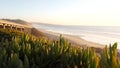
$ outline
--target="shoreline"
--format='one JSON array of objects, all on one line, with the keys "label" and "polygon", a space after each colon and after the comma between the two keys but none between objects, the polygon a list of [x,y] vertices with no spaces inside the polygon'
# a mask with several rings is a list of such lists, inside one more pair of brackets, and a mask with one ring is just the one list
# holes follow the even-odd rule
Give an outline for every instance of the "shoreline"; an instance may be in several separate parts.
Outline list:
[{"label": "shoreline", "polygon": [[[68,40],[69,43],[79,46],[86,47],[90,47],[103,49],[103,48],[106,46],[98,43],[97,43],[89,41],[86,40],[79,37],[80,36],[66,34],[62,34],[63,37],[67,40]],[[37,29],[42,32],[46,35],[48,39],[55,40],[59,39],[60,33],[49,31],[42,29]]]},{"label": "shoreline", "polygon": [[[63,37],[67,40],[68,40],[69,43],[73,44],[73,46],[77,47],[81,47],[88,48],[86,47],[94,48],[96,52],[98,55],[102,52],[106,45],[101,44],[89,41],[86,40],[79,37],[80,36],[66,34],[62,34]],[[37,29],[36,27],[36,29],[44,34],[45,34],[46,37],[51,40],[59,40],[60,34],[60,33],[49,31],[42,29]],[[117,51],[117,56],[120,57],[120,50],[118,49],[117,48],[118,53]]]}]

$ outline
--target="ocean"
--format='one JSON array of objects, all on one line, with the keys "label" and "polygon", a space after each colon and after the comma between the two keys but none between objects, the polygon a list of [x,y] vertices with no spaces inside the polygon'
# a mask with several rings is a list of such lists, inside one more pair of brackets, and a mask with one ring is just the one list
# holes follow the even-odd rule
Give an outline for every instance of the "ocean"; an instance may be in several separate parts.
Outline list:
[{"label": "ocean", "polygon": [[31,24],[35,27],[39,29],[43,29],[49,31],[55,32],[63,34],[75,35],[88,41],[99,43],[105,45],[113,44],[113,43],[117,42],[118,44],[118,49],[120,49],[120,26],[72,26],[58,25],[43,24],[39,23],[41,24],[35,23]]}]

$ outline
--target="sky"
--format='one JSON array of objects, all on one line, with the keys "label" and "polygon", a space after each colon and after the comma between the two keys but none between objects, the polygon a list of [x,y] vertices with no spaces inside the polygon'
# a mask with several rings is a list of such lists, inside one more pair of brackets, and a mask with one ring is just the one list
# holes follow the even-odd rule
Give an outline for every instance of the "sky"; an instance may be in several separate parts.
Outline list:
[{"label": "sky", "polygon": [[109,26],[120,26],[120,1],[118,0],[0,0],[0,18],[20,19],[26,20],[26,21],[30,22],[34,22],[47,23],[52,24],[69,25],[88,25]]}]

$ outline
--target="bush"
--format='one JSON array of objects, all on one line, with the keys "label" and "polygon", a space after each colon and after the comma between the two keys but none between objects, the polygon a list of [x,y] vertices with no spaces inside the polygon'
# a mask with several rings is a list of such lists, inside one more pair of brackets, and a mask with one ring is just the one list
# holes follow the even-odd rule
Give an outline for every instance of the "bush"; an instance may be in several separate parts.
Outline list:
[{"label": "bush", "polygon": [[[87,48],[85,49],[81,47],[77,48],[70,45],[67,40],[65,40],[61,35],[59,41],[46,40],[45,38],[37,38],[34,36],[22,33],[18,31],[6,30],[0,30],[0,37],[4,38],[0,43],[0,68],[120,68],[120,62],[117,58],[117,51],[116,51],[117,46],[116,42],[112,47],[110,44],[109,49],[106,47],[101,55],[101,57],[96,54],[95,49]],[[7,38],[6,36],[7,34]]]}]

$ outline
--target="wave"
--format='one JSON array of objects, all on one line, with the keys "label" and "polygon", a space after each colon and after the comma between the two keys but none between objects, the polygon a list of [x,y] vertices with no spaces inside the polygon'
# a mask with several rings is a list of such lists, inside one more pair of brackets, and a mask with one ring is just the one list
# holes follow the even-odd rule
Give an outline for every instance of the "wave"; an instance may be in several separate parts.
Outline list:
[{"label": "wave", "polygon": [[[34,24],[34,25],[36,28],[40,28],[41,30],[41,28],[46,30],[59,33],[63,34],[76,35],[88,41],[90,41],[102,44],[106,44],[107,45],[111,43],[112,44],[115,42],[119,43],[117,44],[120,45],[120,27],[111,27],[113,26],[109,27],[111,26],[107,27],[101,26],[102,27],[98,26],[100,27],[96,26],[60,26],[56,25],[58,26],[53,25],[55,26],[43,25]],[[120,46],[118,46],[118,49],[120,49]]]}]

